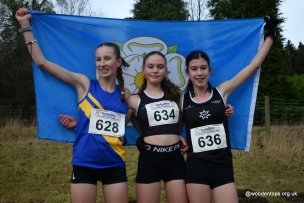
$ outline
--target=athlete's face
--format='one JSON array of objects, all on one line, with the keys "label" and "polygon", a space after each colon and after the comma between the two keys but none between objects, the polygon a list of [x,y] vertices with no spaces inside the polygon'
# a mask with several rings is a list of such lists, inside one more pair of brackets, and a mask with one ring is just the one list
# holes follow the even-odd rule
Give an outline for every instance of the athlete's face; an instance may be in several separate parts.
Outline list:
[{"label": "athlete's face", "polygon": [[114,50],[112,47],[106,46],[102,46],[96,49],[96,68],[99,73],[100,77],[104,78],[111,77],[116,77],[116,73],[118,68],[121,66],[122,62],[122,60],[121,59],[117,59],[116,55],[114,54]]},{"label": "athlete's face", "polygon": [[145,64],[143,67],[143,73],[147,81],[147,83],[156,84],[160,84],[164,79],[167,75],[167,69],[166,62],[162,56],[156,54],[150,56],[146,59]]},{"label": "athlete's face", "polygon": [[209,78],[210,71],[210,67],[208,66],[208,62],[204,59],[202,58],[198,58],[200,59],[194,59],[190,61],[189,66],[186,72],[192,82],[194,87],[202,88],[207,87]]}]

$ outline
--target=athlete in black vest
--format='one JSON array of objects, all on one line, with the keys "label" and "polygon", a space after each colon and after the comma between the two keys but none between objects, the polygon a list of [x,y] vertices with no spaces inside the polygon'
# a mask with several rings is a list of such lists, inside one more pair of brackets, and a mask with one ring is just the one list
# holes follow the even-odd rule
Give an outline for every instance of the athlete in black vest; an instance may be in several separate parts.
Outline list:
[{"label": "athlete in black vest", "polygon": [[250,64],[231,79],[222,83],[215,88],[211,87],[209,80],[209,75],[211,71],[209,57],[203,51],[195,51],[190,53],[186,59],[186,71],[189,77],[188,87],[182,103],[183,115],[184,121],[186,125],[187,139],[189,146],[189,151],[186,163],[186,185],[188,197],[191,202],[211,202],[212,198],[217,203],[227,203],[238,202],[236,187],[234,181],[232,158],[230,147],[229,134],[227,126],[227,119],[224,112],[227,100],[230,94],[258,69],[266,57],[272,45],[275,38],[275,30],[277,23],[274,19],[265,18],[267,31],[266,38],[261,48]]},{"label": "athlete in black vest", "polygon": [[166,58],[162,53],[154,51],[147,54],[144,59],[143,64],[143,73],[145,77],[144,84],[137,95],[132,95],[128,101],[130,109],[134,111],[135,115],[135,119],[139,124],[137,128],[141,131],[141,135],[137,141],[137,146],[140,152],[138,163],[138,168],[136,178],[136,184],[137,202],[142,203],[157,203],[160,201],[161,181],[164,181],[165,189],[168,202],[177,203],[183,203],[187,202],[187,197],[184,177],[185,175],[185,163],[184,158],[180,151],[183,147],[185,142],[180,135],[180,130],[181,114],[178,105],[180,98],[180,89],[167,78],[167,71]]}]

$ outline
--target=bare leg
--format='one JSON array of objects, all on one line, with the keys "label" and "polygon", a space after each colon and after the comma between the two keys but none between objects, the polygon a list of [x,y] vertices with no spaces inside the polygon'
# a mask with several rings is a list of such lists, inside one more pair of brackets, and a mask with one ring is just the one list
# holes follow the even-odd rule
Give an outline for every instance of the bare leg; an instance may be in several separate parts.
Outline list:
[{"label": "bare leg", "polygon": [[102,186],[103,190],[103,194],[105,203],[128,203],[128,187],[127,182],[124,182],[120,183],[110,184],[104,185]]},{"label": "bare leg", "polygon": [[160,201],[160,194],[161,186],[160,182],[155,182],[157,183],[143,184],[138,184],[137,182],[136,186],[137,202],[138,203],[159,203]]},{"label": "bare leg", "polygon": [[213,191],[213,195],[215,203],[219,203],[223,202],[228,203],[237,203],[238,201],[237,191],[236,188],[235,183],[230,183],[214,188]]},{"label": "bare leg", "polygon": [[188,183],[187,185],[186,183],[187,192],[189,201],[192,203],[210,203],[211,201],[211,190],[209,186],[209,185],[200,184]]},{"label": "bare leg", "polygon": [[79,183],[77,184],[71,184],[71,188],[72,202],[75,203],[96,203],[97,187],[97,186],[93,184]]},{"label": "bare leg", "polygon": [[173,180],[165,183],[165,188],[168,202],[171,203],[186,203],[188,202],[186,188],[185,181],[183,180]]}]

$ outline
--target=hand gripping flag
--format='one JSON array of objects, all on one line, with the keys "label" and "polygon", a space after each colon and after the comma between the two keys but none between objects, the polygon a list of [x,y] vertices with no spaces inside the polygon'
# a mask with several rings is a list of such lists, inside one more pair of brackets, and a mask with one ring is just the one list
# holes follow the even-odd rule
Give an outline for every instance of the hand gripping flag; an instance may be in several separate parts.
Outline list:
[{"label": "hand gripping flag", "polygon": [[[186,87],[188,78],[185,73],[185,57],[193,50],[204,50],[210,57],[212,70],[210,78],[212,85],[216,86],[222,82],[231,78],[250,62],[257,52],[263,39],[263,26],[264,22],[262,18],[229,20],[187,21],[152,21],[102,18],[51,14],[31,11],[33,16],[31,22],[34,34],[42,51],[47,59],[62,66],[71,71],[85,74],[91,79],[96,79],[95,62],[95,50],[98,45],[105,42],[114,42],[120,47],[122,57],[131,66],[122,69],[126,87],[133,93],[136,93],[142,82],[143,77],[141,70],[144,55],[151,51],[160,51],[165,55],[168,63],[169,73],[168,77],[183,91]],[[61,114],[66,114],[77,117],[77,96],[74,88],[40,69],[33,63],[34,80],[36,95],[36,103],[38,130],[38,138],[66,142],[74,142],[76,133],[60,125],[57,117]],[[233,117],[229,119],[229,127],[232,149],[249,150],[259,76],[259,71],[236,90],[227,101],[234,106],[235,110]],[[134,145],[138,134],[132,127],[127,127],[125,138],[127,145]]]}]

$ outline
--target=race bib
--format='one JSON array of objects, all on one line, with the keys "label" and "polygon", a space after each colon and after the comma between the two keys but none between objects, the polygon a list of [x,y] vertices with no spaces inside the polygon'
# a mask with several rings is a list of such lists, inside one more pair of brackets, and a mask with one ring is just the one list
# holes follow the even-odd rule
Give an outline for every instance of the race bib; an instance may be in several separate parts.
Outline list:
[{"label": "race bib", "polygon": [[157,126],[167,124],[173,124],[178,122],[179,116],[179,110],[177,104],[174,102],[170,102],[172,101],[164,100],[166,101],[161,101],[152,103],[145,105],[147,111],[149,126]]},{"label": "race bib", "polygon": [[208,151],[214,150],[227,147],[226,135],[225,130],[223,124],[212,124],[214,125],[210,125],[194,128],[193,127],[190,131],[192,144],[194,153]]},{"label": "race bib", "polygon": [[89,127],[89,133],[94,134],[99,134],[112,136],[116,137],[120,137],[124,135],[125,133],[125,115],[123,114],[118,113],[110,111],[98,109],[93,108],[91,112]]}]

